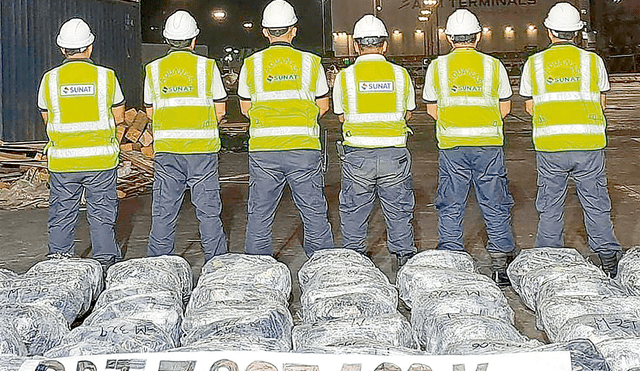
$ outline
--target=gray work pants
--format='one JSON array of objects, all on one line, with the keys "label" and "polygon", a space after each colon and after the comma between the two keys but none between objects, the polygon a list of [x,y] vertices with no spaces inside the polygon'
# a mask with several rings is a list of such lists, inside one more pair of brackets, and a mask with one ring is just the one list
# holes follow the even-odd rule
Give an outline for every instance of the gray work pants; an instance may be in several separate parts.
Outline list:
[{"label": "gray work pants", "polygon": [[385,221],[387,233],[387,245],[389,252],[399,257],[415,254],[414,233],[411,222],[415,205],[415,201],[411,173],[411,156],[409,150],[405,148],[382,148],[370,149],[345,147],[345,158],[342,164],[342,182],[340,196],[340,212],[343,247],[355,250],[364,254],[366,250],[366,238],[370,216],[373,209],[376,196],[379,198]]},{"label": "gray work pants", "polygon": [[327,203],[323,192],[324,180],[321,168],[321,152],[316,150],[286,150],[284,151],[268,151],[250,152],[249,157],[249,165],[250,181],[248,207],[247,211],[248,215],[245,250],[247,254],[260,255],[273,255],[272,240],[272,227],[278,205],[282,196],[285,184],[289,185],[294,203],[300,214],[303,224],[303,248],[307,256],[311,256],[316,250],[333,248],[333,236],[327,216]]},{"label": "gray work pants", "polygon": [[48,226],[49,234],[49,254],[74,254],[74,234],[79,215],[79,209],[83,191],[85,192],[87,204],[87,217],[90,228],[90,236],[94,259],[107,262],[121,259],[115,238],[115,227],[118,203],[116,191],[117,175],[116,169],[102,171],[62,173],[56,172],[50,172],[50,193]]},{"label": "gray work pants", "polygon": [[218,153],[198,154],[183,154],[157,153],[154,160],[155,174],[153,189],[152,214],[152,224],[148,248],[148,256],[170,255],[175,253],[175,242],[176,224],[186,189],[189,186],[191,193],[191,201],[195,208],[195,212],[200,226],[200,236],[206,262],[213,257],[227,252],[227,243],[220,216],[222,208],[218,175]]},{"label": "gray work pants", "polygon": [[488,239],[486,248],[489,253],[509,253],[515,251],[511,220],[511,209],[514,202],[508,187],[508,182],[502,147],[457,147],[452,149],[439,150],[438,165],[438,184],[435,204],[437,211],[438,249],[464,251],[463,232],[463,222],[470,186],[474,185],[477,202],[485,222]]},{"label": "gray work pants", "polygon": [[564,204],[567,193],[568,177],[573,178],[578,198],[582,207],[584,216],[584,222],[588,236],[588,244],[592,251],[606,255],[621,251],[620,245],[615,237],[611,217],[611,203],[608,193],[605,171],[605,157],[604,150],[587,151],[536,152],[538,178],[537,185],[538,189],[536,205],[539,215],[539,220],[535,245],[539,247],[564,247],[563,234]]}]

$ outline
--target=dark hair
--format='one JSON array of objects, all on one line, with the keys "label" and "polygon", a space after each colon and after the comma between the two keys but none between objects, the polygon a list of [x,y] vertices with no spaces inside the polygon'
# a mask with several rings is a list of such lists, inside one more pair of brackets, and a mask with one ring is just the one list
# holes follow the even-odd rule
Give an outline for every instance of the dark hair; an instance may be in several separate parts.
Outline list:
[{"label": "dark hair", "polygon": [[563,40],[572,40],[576,37],[578,32],[576,31],[560,31],[552,30],[552,34],[556,37]]},{"label": "dark hair", "polygon": [[356,41],[361,47],[378,47],[382,46],[386,39],[385,37],[365,37],[361,38],[357,38]]},{"label": "dark hair", "polygon": [[453,35],[451,36],[454,44],[467,44],[474,43],[476,38],[476,34],[469,34],[465,35]]},{"label": "dark hair", "polygon": [[290,27],[278,28],[269,28],[267,29],[269,34],[274,37],[279,37],[284,35],[294,26],[288,26]]},{"label": "dark hair", "polygon": [[166,40],[169,45],[174,48],[186,48],[190,46],[192,42],[193,39],[183,40],[170,40],[168,39]]}]

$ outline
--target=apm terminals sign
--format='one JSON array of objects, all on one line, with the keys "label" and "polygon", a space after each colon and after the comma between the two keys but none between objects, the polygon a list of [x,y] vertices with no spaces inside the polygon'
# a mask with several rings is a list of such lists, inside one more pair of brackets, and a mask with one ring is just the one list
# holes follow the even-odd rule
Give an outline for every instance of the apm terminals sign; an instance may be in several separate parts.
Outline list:
[{"label": "apm terminals sign", "polygon": [[452,8],[472,8],[477,7],[479,8],[488,7],[519,6],[533,6],[537,5],[537,0],[445,0],[450,3]]},{"label": "apm terminals sign", "polygon": [[45,361],[31,360],[23,364],[20,371],[162,371],[514,371],[571,371],[570,352],[545,352],[476,356],[376,356],[354,355],[329,355],[263,352],[177,352],[167,353],[109,355],[71,357]]}]

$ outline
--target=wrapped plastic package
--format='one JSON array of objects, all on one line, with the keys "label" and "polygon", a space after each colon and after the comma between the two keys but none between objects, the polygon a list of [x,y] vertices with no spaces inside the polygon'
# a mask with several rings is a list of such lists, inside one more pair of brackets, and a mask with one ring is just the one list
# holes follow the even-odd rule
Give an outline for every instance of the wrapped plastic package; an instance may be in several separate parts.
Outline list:
[{"label": "wrapped plastic package", "polygon": [[462,251],[436,250],[426,250],[412,257],[404,266],[417,266],[456,270],[468,272],[470,273],[477,272],[477,266],[472,256],[466,252]]},{"label": "wrapped plastic package", "polygon": [[596,344],[596,346],[606,361],[609,366],[611,371],[637,371],[640,367],[640,338],[627,338],[625,339],[614,339],[601,342]]},{"label": "wrapped plastic package", "polygon": [[362,284],[349,286],[345,288],[336,287],[306,292],[302,295],[301,299],[303,319],[303,323],[310,323],[329,320],[354,318],[392,314],[397,311],[397,291],[393,286],[389,285]]},{"label": "wrapped plastic package", "polygon": [[119,318],[94,326],[83,325],[73,330],[64,337],[62,344],[46,352],[45,356],[51,358],[57,358],[71,356],[92,355],[118,353],[137,353],[160,352],[175,348],[176,344],[168,333],[151,322],[147,321]]},{"label": "wrapped plastic package", "polygon": [[530,352],[535,350],[544,344],[537,340],[531,340],[524,342],[502,341],[482,341],[472,340],[470,341],[464,341],[459,343],[451,344],[444,350],[444,354],[457,355],[487,355],[492,354],[515,353]]},{"label": "wrapped plastic package", "polygon": [[353,319],[342,319],[301,325],[294,327],[292,335],[294,351],[303,352],[307,349],[330,346],[337,347],[359,344],[372,344],[371,348],[400,347],[417,349],[417,343],[413,335],[409,322],[399,312],[391,315],[372,317],[365,317]]},{"label": "wrapped plastic package", "polygon": [[216,281],[214,276],[208,276],[200,277],[197,287],[194,290],[186,309],[185,316],[213,315],[212,311],[217,308],[232,307],[237,306],[258,308],[267,305],[287,305],[287,299],[281,291],[264,286],[250,286],[239,289],[235,286],[230,286]]},{"label": "wrapped plastic package", "polygon": [[626,288],[631,295],[636,295],[640,296],[640,247],[635,247],[626,251],[626,252],[620,261],[618,267],[618,272],[616,279],[620,284]]},{"label": "wrapped plastic package", "polygon": [[25,274],[25,276],[40,277],[44,275],[50,275],[61,278],[66,278],[67,281],[76,280],[84,281],[88,283],[92,294],[91,299],[93,301],[98,297],[104,288],[103,277],[103,272],[101,264],[97,261],[92,259],[72,258],[65,258],[61,259],[52,259],[41,261],[30,268]]},{"label": "wrapped plastic package", "polygon": [[[525,275],[521,276],[520,283],[521,288],[519,294],[524,304],[532,310],[536,311],[536,303],[540,300],[551,296],[542,296],[540,293],[541,287],[550,281],[557,279],[559,280],[558,284],[552,285],[559,291],[564,291],[570,294],[575,291],[577,296],[591,296],[601,294],[613,293],[608,280],[603,271],[594,265],[590,264],[568,264],[561,266],[555,266],[535,271],[531,271]],[[556,292],[552,290],[548,293],[555,296]]]},{"label": "wrapped plastic package", "polygon": [[27,349],[20,336],[20,335],[14,326],[11,321],[7,320],[5,317],[0,320],[0,354],[10,354],[18,356],[27,356]]},{"label": "wrapped plastic package", "polygon": [[403,266],[398,273],[397,280],[397,286],[399,290],[400,297],[409,307],[413,307],[413,300],[426,291],[433,291],[458,287],[461,285],[467,286],[475,284],[481,285],[486,284],[496,285],[489,277],[479,274],[456,270],[431,268],[413,265],[415,266]]},{"label": "wrapped plastic package", "polygon": [[572,370],[577,371],[609,371],[610,369],[605,359],[591,341],[583,339],[573,341],[553,344],[542,346],[534,351],[546,352],[557,351],[569,351],[571,355]]},{"label": "wrapped plastic package", "polygon": [[90,302],[90,296],[86,296],[86,292],[76,291],[60,282],[42,282],[33,278],[23,278],[13,281],[13,285],[9,287],[0,288],[0,305],[15,304],[35,304],[48,305],[61,313],[69,325],[73,323],[76,318],[84,313]]},{"label": "wrapped plastic package", "polygon": [[27,348],[27,355],[31,356],[36,355],[41,355],[48,350],[60,344],[63,337],[70,331],[68,323],[63,316],[59,312],[47,305],[31,304],[11,304],[0,306],[0,321],[12,323],[21,340]]},{"label": "wrapped plastic package", "polygon": [[186,346],[174,349],[170,351],[181,352],[218,351],[261,351],[286,352],[290,350],[290,345],[282,346],[285,344],[280,339],[270,338],[266,338],[248,335],[226,334],[194,342]]},{"label": "wrapped plastic package", "polygon": [[223,306],[211,310],[209,316],[204,315],[196,317],[192,316],[185,317],[183,324],[184,334],[182,338],[182,344],[187,346],[202,340],[216,338],[230,334],[265,339],[272,339],[277,340],[279,350],[284,351],[291,350],[291,331],[293,324],[293,320],[287,307],[282,305],[270,305],[257,308],[253,306],[245,308]]},{"label": "wrapped plastic package", "polygon": [[556,337],[558,342],[565,342],[577,339],[588,339],[595,343],[617,338],[634,337],[640,337],[640,317],[634,315],[624,314],[613,314],[609,315],[595,314],[587,314],[567,320],[565,324],[560,328]]},{"label": "wrapped plastic package", "polygon": [[455,344],[472,341],[480,343],[501,341],[505,342],[524,343],[530,340],[530,339],[520,334],[514,326],[507,322],[497,319],[485,316],[457,314],[455,315],[447,314],[434,317],[424,322],[424,326],[420,328],[413,328],[416,333],[423,332],[420,336],[422,339],[426,339],[426,351],[433,354],[447,354],[447,349]]},{"label": "wrapped plastic package", "polygon": [[418,355],[425,355],[425,353],[417,349],[402,347],[386,346],[380,343],[373,341],[368,341],[364,340],[356,344],[319,346],[302,349],[299,353],[332,354],[356,354],[389,356]]},{"label": "wrapped plastic package", "polygon": [[97,326],[118,318],[126,318],[140,320],[145,320],[153,323],[169,334],[177,345],[180,339],[181,333],[180,327],[182,320],[182,302],[177,293],[170,291],[163,291],[150,294],[144,294],[131,296],[112,302],[94,310],[83,322],[83,326]]},{"label": "wrapped plastic package", "polygon": [[449,314],[456,315],[460,314],[469,315],[485,316],[504,321],[509,324],[514,324],[514,312],[505,300],[497,302],[487,298],[479,296],[459,295],[461,296],[447,296],[443,298],[421,301],[420,305],[414,306],[411,313],[411,323],[416,333],[416,336],[421,346],[426,347],[431,334],[421,329],[431,329],[431,321],[434,317]]},{"label": "wrapped plastic package", "polygon": [[19,275],[16,273],[10,270],[2,268],[0,268],[0,281],[11,280],[17,278]]},{"label": "wrapped plastic package", "polygon": [[180,294],[183,301],[187,302],[190,296],[193,284],[193,280],[191,270],[185,268],[189,265],[183,258],[176,256],[160,256],[156,257],[151,257],[127,260],[116,264],[111,267],[108,272],[106,282],[107,288],[122,286],[142,286],[146,285],[170,291],[175,291]]},{"label": "wrapped plastic package", "polygon": [[333,249],[327,249],[316,251],[311,258],[308,259],[298,272],[298,276],[299,282],[302,288],[306,287],[309,280],[319,271],[328,268],[336,268],[338,269],[350,267],[374,267],[373,263],[370,259],[354,250],[341,248],[335,248]]},{"label": "wrapped plastic package", "polygon": [[554,342],[557,341],[559,332],[569,319],[591,314],[598,314],[606,316],[613,315],[636,316],[640,316],[640,297],[628,296],[622,297],[618,296],[614,297],[588,297],[584,298],[567,296],[565,297],[553,297],[543,300],[538,307],[538,314],[536,320],[536,324],[538,328],[545,331],[549,339]]},{"label": "wrapped plastic package", "polygon": [[375,267],[361,266],[349,266],[345,267],[327,266],[321,269],[318,269],[312,277],[308,279],[305,285],[301,287],[302,292],[305,292],[324,289],[332,287],[344,287],[350,285],[356,285],[364,283],[381,284],[390,285],[389,281],[386,275],[379,269]]},{"label": "wrapped plastic package", "polygon": [[267,287],[276,289],[283,293],[284,297],[289,298],[291,291],[291,273],[286,265],[277,261],[270,256],[238,254],[224,254],[212,258],[203,266],[201,276],[232,287],[237,287],[242,290],[245,287]]},{"label": "wrapped plastic package", "polygon": [[180,294],[174,290],[168,291],[161,287],[146,285],[121,285],[117,286],[111,287],[102,292],[94,306],[94,310],[105,306],[110,303],[124,299],[131,296],[151,294],[158,293],[171,292],[175,298],[180,298]]},{"label": "wrapped plastic package", "polygon": [[0,354],[0,371],[19,371],[22,365],[27,359],[26,357],[22,356],[18,356],[10,354]]},{"label": "wrapped plastic package", "polygon": [[523,249],[509,265],[507,271],[510,280],[513,288],[516,292],[520,294],[520,282],[522,277],[532,271],[537,271],[544,268],[548,268],[554,266],[574,264],[589,264],[583,256],[576,250],[572,248],[533,248],[529,249]]}]

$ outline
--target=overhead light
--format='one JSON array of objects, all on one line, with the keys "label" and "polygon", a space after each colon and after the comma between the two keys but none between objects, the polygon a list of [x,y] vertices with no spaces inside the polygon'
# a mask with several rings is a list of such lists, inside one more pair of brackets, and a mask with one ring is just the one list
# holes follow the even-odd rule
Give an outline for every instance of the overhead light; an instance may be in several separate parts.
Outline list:
[{"label": "overhead light", "polygon": [[227,14],[224,10],[220,9],[215,9],[217,10],[213,10],[212,15],[215,20],[220,21],[221,21],[227,18]]},{"label": "overhead light", "polygon": [[536,26],[532,24],[531,23],[528,27],[529,32],[530,31],[532,31],[536,30]]},{"label": "overhead light", "polygon": [[513,27],[509,26],[506,26],[505,28],[505,32],[509,33],[512,32],[513,32]]},{"label": "overhead light", "polygon": [[421,29],[417,29],[416,28],[415,33],[419,35],[422,34],[423,34],[423,31]]},{"label": "overhead light", "polygon": [[439,29],[438,27],[438,32],[440,33],[444,33],[444,28],[440,27]]},{"label": "overhead light", "polygon": [[249,21],[243,23],[243,27],[246,29],[250,29],[253,28],[253,23]]},{"label": "overhead light", "polygon": [[379,11],[383,10],[382,9],[382,6],[378,5],[377,7],[376,5],[376,10]]},{"label": "overhead light", "polygon": [[421,10],[420,14],[421,13],[423,15],[428,15],[432,14],[432,11],[427,9],[428,10]]},{"label": "overhead light", "polygon": [[419,21],[424,22],[428,21],[429,19],[429,17],[425,16],[419,16],[418,19]]},{"label": "overhead light", "polygon": [[401,33],[401,31],[397,29],[396,28],[393,32],[394,35],[400,35]]},{"label": "overhead light", "polygon": [[429,6],[434,6],[438,4],[438,1],[436,0],[423,0],[423,4]]},{"label": "overhead light", "polygon": [[487,33],[491,31],[489,27],[483,27],[482,30],[484,33]]}]

